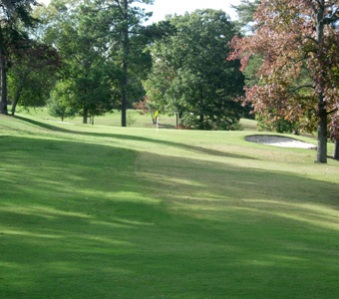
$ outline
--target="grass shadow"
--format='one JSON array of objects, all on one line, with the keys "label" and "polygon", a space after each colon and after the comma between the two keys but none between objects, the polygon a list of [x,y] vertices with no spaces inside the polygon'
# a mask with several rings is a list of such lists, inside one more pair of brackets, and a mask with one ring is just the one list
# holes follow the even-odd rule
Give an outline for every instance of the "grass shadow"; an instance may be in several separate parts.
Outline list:
[{"label": "grass shadow", "polygon": [[123,140],[130,140],[134,141],[147,142],[156,144],[169,145],[167,146],[177,147],[182,149],[201,153],[216,156],[233,158],[242,159],[248,159],[255,160],[256,158],[246,155],[242,155],[234,153],[229,153],[197,146],[190,145],[186,144],[162,140],[143,137],[142,136],[126,135],[119,134],[103,133],[80,132],[78,131],[65,129],[27,118],[16,116],[18,119],[51,131],[79,135],[99,137],[113,138]]},{"label": "grass shadow", "polygon": [[311,179],[300,174],[278,171],[267,171],[249,167],[240,167],[221,162],[202,161],[188,158],[157,155],[99,144],[7,136],[2,148],[0,188],[0,239],[1,243],[0,268],[0,298],[137,298],[214,298],[334,298],[339,296],[337,285],[338,269],[338,184]]}]

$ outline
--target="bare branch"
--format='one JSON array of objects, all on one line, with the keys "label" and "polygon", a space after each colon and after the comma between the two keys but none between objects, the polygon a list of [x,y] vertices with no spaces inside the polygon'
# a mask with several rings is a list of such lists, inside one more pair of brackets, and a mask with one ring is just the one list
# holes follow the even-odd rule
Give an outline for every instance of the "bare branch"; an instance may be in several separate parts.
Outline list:
[{"label": "bare branch", "polygon": [[332,110],[328,112],[327,111],[327,115],[329,115],[338,111],[338,108],[336,108]]},{"label": "bare branch", "polygon": [[294,93],[298,91],[299,90],[306,88],[312,88],[312,89],[314,88],[313,85],[307,84],[306,85],[302,85],[295,88],[291,90],[290,89],[290,93]]},{"label": "bare branch", "polygon": [[317,44],[319,44],[319,42],[314,38],[311,36],[307,35],[303,37],[312,41]]},{"label": "bare branch", "polygon": [[317,8],[315,6],[312,2],[312,0],[309,0],[309,3],[314,13],[317,14],[318,12]]},{"label": "bare branch", "polygon": [[321,9],[324,9],[325,7],[324,0],[315,0],[318,4]]}]

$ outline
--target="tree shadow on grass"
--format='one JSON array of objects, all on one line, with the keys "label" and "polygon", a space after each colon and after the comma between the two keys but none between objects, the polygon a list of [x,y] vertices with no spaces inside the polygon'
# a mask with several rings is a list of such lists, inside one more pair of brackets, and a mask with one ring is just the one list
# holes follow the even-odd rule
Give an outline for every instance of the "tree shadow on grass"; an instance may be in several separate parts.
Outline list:
[{"label": "tree shadow on grass", "polygon": [[30,119],[16,116],[17,118],[21,120],[51,131],[66,133],[71,134],[88,136],[101,137],[106,137],[115,139],[126,140],[138,141],[142,142],[146,142],[171,146],[204,154],[215,156],[228,157],[233,158],[246,159],[250,159],[252,160],[257,159],[251,156],[237,154],[233,153],[229,153],[197,146],[190,145],[168,141],[137,136],[131,135],[114,134],[108,133],[100,133],[82,132],[71,130],[66,129],[51,125],[45,123]]},{"label": "tree shadow on grass", "polygon": [[337,244],[338,236],[338,184],[317,181],[287,172],[267,171],[247,167],[236,167],[223,162],[213,162],[143,153],[96,144],[8,137],[4,146],[2,164],[0,216],[1,265],[0,272],[0,297],[5,298],[206,298],[254,298],[298,298],[336,298],[339,294],[336,281],[339,273]]}]

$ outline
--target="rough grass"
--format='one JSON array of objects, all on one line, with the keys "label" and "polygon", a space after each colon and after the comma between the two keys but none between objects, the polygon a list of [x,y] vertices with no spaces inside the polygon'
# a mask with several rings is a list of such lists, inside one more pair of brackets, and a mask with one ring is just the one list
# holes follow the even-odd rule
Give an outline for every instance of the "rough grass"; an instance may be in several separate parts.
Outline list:
[{"label": "rough grass", "polygon": [[339,163],[331,159],[327,165],[314,164],[315,151],[300,149],[284,149],[245,142],[244,137],[250,131],[232,132],[204,132],[111,127],[62,124],[51,120],[26,116],[20,119],[0,117],[0,148],[2,156],[0,163],[0,298],[209,298],[339,298],[338,280],[339,238]]}]

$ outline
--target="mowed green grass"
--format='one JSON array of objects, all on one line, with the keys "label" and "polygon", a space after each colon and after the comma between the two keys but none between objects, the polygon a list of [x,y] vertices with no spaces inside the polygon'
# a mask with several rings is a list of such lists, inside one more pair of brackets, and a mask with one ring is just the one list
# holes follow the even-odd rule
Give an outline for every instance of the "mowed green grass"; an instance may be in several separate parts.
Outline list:
[{"label": "mowed green grass", "polygon": [[244,137],[254,131],[224,132],[204,132],[133,127],[129,128],[61,123],[31,116],[21,119],[0,116],[0,298],[148,298],[233,298],[339,298],[339,162],[330,159],[327,165],[314,164],[315,151],[300,149],[286,149],[245,142]]}]

